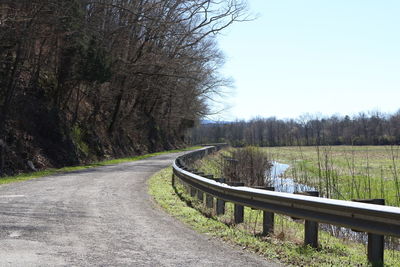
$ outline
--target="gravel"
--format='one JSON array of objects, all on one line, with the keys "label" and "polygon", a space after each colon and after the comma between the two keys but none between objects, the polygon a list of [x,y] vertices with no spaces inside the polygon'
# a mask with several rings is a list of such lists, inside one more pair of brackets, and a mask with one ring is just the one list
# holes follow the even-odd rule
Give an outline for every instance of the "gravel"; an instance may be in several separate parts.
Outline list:
[{"label": "gravel", "polygon": [[206,236],[199,234],[168,215],[157,207],[147,194],[147,179],[156,172],[170,165],[178,154],[174,153],[133,162],[107,166],[40,178],[24,182],[0,186],[0,266],[279,266],[260,257]]}]

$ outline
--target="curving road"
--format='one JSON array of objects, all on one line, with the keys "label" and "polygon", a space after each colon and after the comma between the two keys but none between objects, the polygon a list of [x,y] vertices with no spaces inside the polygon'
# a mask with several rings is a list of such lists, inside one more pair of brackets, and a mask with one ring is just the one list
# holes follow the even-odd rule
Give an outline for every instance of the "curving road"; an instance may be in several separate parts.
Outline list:
[{"label": "curving road", "polygon": [[134,162],[97,168],[41,178],[19,183],[0,186],[0,266],[278,266],[257,256],[227,245],[217,240],[210,240],[185,226],[159,209],[151,200],[147,193],[146,180],[157,171],[170,165],[177,154],[169,154]]}]

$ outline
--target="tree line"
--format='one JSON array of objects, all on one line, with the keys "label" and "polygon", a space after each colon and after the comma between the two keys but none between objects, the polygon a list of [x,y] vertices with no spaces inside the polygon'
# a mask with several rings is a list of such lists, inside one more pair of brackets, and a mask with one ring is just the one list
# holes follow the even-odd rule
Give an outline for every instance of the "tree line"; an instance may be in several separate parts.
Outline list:
[{"label": "tree line", "polygon": [[264,146],[323,145],[400,145],[400,109],[397,113],[389,115],[382,114],[378,112],[366,113],[361,113],[352,117],[348,116],[334,116],[323,118],[311,115],[304,115],[297,119],[293,119],[281,120],[274,117],[268,118],[256,118],[249,121],[244,120],[232,122],[214,123],[202,124],[190,131],[188,135],[188,140],[194,144],[228,142],[234,146],[243,146],[247,145]]},{"label": "tree line", "polygon": [[216,45],[216,34],[236,21],[245,20],[246,3],[241,0],[216,1],[212,0],[40,0],[6,0],[0,2],[0,170],[21,168],[18,158],[44,165],[71,164],[87,158],[133,154],[170,148],[182,144],[185,131],[209,111],[209,99],[230,82],[219,74],[218,70],[223,62],[223,57]]}]

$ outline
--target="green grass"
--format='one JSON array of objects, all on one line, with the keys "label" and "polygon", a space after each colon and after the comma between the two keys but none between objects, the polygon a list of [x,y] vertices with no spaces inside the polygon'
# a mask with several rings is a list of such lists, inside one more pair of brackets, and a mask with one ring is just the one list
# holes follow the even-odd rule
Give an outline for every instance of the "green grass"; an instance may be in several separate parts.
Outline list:
[{"label": "green grass", "polygon": [[[232,203],[227,203],[225,216],[214,216],[212,211],[206,209],[203,204],[198,202],[187,194],[183,185],[177,183],[175,190],[171,183],[172,169],[168,168],[161,171],[149,179],[149,192],[160,206],[173,216],[177,218],[199,232],[218,238],[259,254],[270,260],[278,261],[287,265],[300,266],[368,266],[365,245],[343,240],[333,237],[328,232],[320,231],[319,238],[320,248],[316,250],[302,245],[302,240],[304,233],[304,227],[302,223],[297,223],[284,216],[275,216],[275,234],[271,237],[260,237],[262,216],[260,211],[245,208],[245,222],[236,226],[232,225],[233,207]],[[400,255],[398,251],[385,250],[385,266],[400,266]]]},{"label": "green grass", "polygon": [[19,182],[41,177],[57,174],[70,172],[80,170],[97,167],[110,165],[128,162],[140,160],[156,156],[165,154],[178,152],[192,150],[202,148],[196,145],[196,147],[184,148],[186,149],[172,150],[159,152],[137,156],[117,159],[108,160],[90,164],[81,166],[77,166],[65,167],[57,169],[48,169],[35,172],[29,173],[20,174],[15,176],[1,177],[0,180],[0,184],[6,184],[15,182]]},{"label": "green grass", "polygon": [[286,163],[291,166],[285,175],[296,179],[298,183],[306,184],[315,187],[326,197],[332,198],[349,200],[355,198],[361,199],[376,198],[384,198],[386,201],[386,205],[400,206],[400,146],[322,146],[320,147],[284,147],[262,148],[268,153],[270,158],[279,162]]}]

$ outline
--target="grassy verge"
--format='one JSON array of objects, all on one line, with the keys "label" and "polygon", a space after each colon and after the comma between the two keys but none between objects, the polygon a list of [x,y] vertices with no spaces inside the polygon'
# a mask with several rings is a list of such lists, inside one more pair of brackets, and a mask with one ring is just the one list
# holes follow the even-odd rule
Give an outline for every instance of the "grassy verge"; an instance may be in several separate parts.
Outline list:
[{"label": "grassy verge", "polygon": [[4,177],[0,178],[0,184],[6,184],[16,182],[24,181],[36,178],[57,174],[80,170],[97,167],[128,162],[140,160],[156,156],[165,154],[178,152],[192,150],[200,148],[201,147],[191,147],[187,148],[178,150],[172,150],[159,152],[137,156],[117,159],[103,161],[86,165],[78,166],[65,167],[57,169],[48,169],[30,173],[26,173],[14,176]]},{"label": "grassy verge", "polygon": [[[172,169],[168,168],[161,171],[152,177],[149,181],[149,192],[160,206],[173,216],[190,226],[197,231],[238,245],[272,260],[278,261],[287,265],[300,266],[368,266],[365,245],[342,240],[331,236],[328,232],[321,231],[319,238],[320,246],[318,250],[302,246],[303,224],[295,222],[284,216],[275,216],[275,234],[271,237],[264,237],[260,236],[262,216],[260,211],[245,208],[245,223],[236,226],[232,226],[233,206],[228,203],[225,215],[216,217],[200,203],[190,197],[185,191],[183,186],[178,183],[176,187],[172,187],[171,181]],[[400,266],[400,256],[398,251],[385,251],[385,266]]]}]

